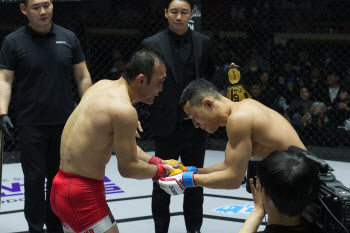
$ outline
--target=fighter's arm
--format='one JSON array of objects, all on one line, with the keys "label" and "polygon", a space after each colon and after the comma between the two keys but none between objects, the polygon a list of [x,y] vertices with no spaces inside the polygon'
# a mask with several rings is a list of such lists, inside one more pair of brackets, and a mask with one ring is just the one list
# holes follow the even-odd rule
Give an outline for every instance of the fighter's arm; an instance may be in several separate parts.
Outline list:
[{"label": "fighter's arm", "polygon": [[92,84],[91,77],[89,72],[85,61],[80,62],[80,63],[73,65],[73,73],[78,87],[78,91],[81,98],[85,92]]},{"label": "fighter's arm", "polygon": [[137,155],[138,159],[139,159],[148,163],[148,162],[152,156],[145,152],[138,146],[137,147]]},{"label": "fighter's arm", "polygon": [[158,169],[156,165],[151,165],[144,161],[139,159],[138,156],[142,157],[145,156],[143,151],[137,146],[135,136],[135,131],[137,127],[137,114],[135,109],[131,106],[126,105],[124,106],[118,106],[118,111],[114,111],[111,115],[113,119],[113,141],[114,151],[117,157],[118,163],[118,168],[120,173],[123,177],[139,179],[143,179],[150,178],[154,177],[157,173]]},{"label": "fighter's arm", "polygon": [[0,69],[0,115],[9,113],[8,112],[8,109],[11,96],[12,86],[12,85],[14,78],[14,71],[1,68]]},{"label": "fighter's arm", "polygon": [[208,174],[201,174],[200,170],[199,173],[194,175],[194,180],[196,185],[209,188],[222,189],[236,189],[240,187],[242,181],[246,171],[248,163],[252,153],[252,147],[251,134],[252,128],[251,117],[247,117],[246,114],[236,114],[235,118],[229,118],[226,129],[229,141],[226,148],[225,153],[225,161],[221,165],[217,165],[218,169],[225,167],[225,170],[215,171]]},{"label": "fighter's arm", "polygon": [[226,169],[226,165],[225,161],[217,164],[215,164],[214,165],[204,168],[198,168],[198,173],[201,174],[207,174],[217,171],[221,171]]}]

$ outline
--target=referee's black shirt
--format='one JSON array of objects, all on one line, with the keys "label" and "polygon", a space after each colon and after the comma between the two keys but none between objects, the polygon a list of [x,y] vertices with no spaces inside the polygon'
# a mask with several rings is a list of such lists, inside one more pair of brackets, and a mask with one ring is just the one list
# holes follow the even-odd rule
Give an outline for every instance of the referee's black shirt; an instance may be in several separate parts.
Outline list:
[{"label": "referee's black shirt", "polygon": [[20,28],[4,38],[0,54],[0,68],[2,68],[14,71],[17,92],[15,93],[16,119],[17,125],[47,125],[64,124],[73,110],[74,106],[71,83],[73,76],[72,69],[72,65],[77,64],[85,60],[79,41],[74,33],[53,23],[49,33],[45,35],[41,35],[37,33],[27,25]]}]

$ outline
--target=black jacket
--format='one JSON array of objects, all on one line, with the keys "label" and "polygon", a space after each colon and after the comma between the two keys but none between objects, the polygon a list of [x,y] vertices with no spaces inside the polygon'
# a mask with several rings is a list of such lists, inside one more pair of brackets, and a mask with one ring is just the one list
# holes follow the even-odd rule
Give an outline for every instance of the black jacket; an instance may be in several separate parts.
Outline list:
[{"label": "black jacket", "polygon": [[[182,83],[176,72],[169,38],[168,29],[163,31],[143,40],[141,46],[146,49],[150,50],[162,55],[166,64],[166,72],[167,76],[164,82],[163,90],[155,100],[151,108],[150,123],[154,136],[166,137],[172,134],[178,121],[178,115],[180,111],[180,107],[178,103],[183,90],[185,88]],[[196,79],[200,78],[204,78],[208,80],[211,80],[215,67],[212,63],[211,46],[211,41],[209,37],[192,30],[191,33],[195,63],[195,69]]]}]

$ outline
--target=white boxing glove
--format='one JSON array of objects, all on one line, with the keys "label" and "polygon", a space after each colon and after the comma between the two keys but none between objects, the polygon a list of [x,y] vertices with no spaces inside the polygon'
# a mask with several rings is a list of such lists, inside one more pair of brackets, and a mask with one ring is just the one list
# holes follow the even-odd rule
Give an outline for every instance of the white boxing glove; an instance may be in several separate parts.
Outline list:
[{"label": "white boxing glove", "polygon": [[194,172],[183,172],[173,176],[162,178],[160,178],[158,182],[161,188],[166,192],[171,195],[179,195],[181,194],[185,191],[186,187],[196,187],[195,183],[194,182]]}]

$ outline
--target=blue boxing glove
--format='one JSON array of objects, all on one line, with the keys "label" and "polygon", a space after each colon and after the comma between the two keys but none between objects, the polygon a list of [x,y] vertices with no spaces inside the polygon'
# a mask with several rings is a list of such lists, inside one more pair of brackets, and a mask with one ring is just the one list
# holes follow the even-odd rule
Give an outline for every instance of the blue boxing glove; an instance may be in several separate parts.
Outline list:
[{"label": "blue boxing glove", "polygon": [[194,180],[194,172],[188,172],[186,171],[173,176],[162,178],[160,178],[158,182],[161,188],[166,192],[171,195],[178,195],[183,193],[187,187],[196,187]]}]

